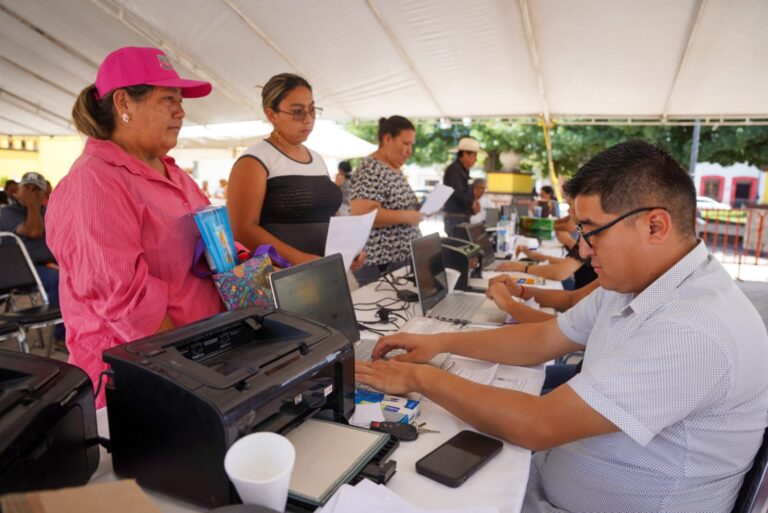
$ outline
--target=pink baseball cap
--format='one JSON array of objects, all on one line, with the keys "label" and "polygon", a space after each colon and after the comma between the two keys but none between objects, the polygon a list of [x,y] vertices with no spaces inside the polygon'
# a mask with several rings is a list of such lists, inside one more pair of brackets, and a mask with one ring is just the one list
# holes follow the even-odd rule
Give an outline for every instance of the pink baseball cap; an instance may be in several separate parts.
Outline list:
[{"label": "pink baseball cap", "polygon": [[206,96],[212,91],[212,85],[208,82],[184,79],[180,78],[169,59],[161,50],[149,47],[124,47],[110,53],[99,66],[95,83],[99,99],[117,88],[141,85],[146,85],[177,88],[181,88],[183,98],[194,98]]}]

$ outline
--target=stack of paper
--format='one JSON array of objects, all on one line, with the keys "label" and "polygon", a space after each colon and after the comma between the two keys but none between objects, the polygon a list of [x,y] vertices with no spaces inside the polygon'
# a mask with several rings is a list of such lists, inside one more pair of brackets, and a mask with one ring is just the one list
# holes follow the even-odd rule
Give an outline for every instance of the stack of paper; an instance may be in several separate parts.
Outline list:
[{"label": "stack of paper", "polygon": [[318,509],[315,513],[358,513],[362,512],[371,513],[498,513],[498,509],[494,507],[473,507],[453,509],[427,509],[415,506],[402,499],[383,485],[378,485],[364,478],[357,486],[344,485],[331,497],[324,507]]}]

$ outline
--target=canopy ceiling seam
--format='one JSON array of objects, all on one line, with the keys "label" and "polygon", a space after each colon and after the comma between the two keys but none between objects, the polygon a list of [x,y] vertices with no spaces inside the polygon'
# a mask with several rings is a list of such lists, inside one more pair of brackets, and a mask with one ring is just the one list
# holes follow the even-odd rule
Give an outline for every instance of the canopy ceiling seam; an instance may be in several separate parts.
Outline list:
[{"label": "canopy ceiling seam", "polygon": [[4,62],[28,75],[49,86],[54,88],[63,93],[76,98],[78,93],[68,90],[56,83],[44,77],[8,58],[0,54],[0,61]]},{"label": "canopy ceiling seam", "polygon": [[51,43],[89,66],[95,70],[98,66],[98,64],[90,59],[82,53],[65,43],[49,34],[25,18],[15,12],[10,10],[4,5],[0,4],[0,11],[5,13],[20,23],[33,31]]},{"label": "canopy ceiling seam", "polygon": [[417,79],[420,85],[428,96],[432,101],[440,114],[438,116],[445,116],[445,112],[431,89],[428,85],[425,79],[418,70],[413,61],[400,43],[394,32],[385,21],[381,13],[375,4],[375,0],[366,0],[366,3],[393,46],[407,66]]},{"label": "canopy ceiling seam", "polygon": [[529,56],[536,80],[536,84],[545,124],[551,124],[551,115],[548,103],[548,97],[535,38],[534,28],[530,16],[530,9],[528,0],[518,0],[524,29]]},{"label": "canopy ceiling seam", "polygon": [[[234,4],[233,0],[221,0],[252,30],[274,51],[283,59],[290,64],[299,75],[306,78],[309,76],[297,62],[280,47],[277,44],[273,39],[244,13],[238,6]],[[338,105],[347,116],[352,116],[343,103]],[[320,84],[320,91],[329,89]],[[319,96],[330,97],[331,94],[319,95]],[[307,78],[312,83],[316,80]]]},{"label": "canopy ceiling seam", "polygon": [[3,115],[0,115],[0,120],[3,120],[18,126],[32,131],[32,133],[42,135],[46,135],[42,131],[34,127],[25,124],[11,118],[9,118]]},{"label": "canopy ceiling seam", "polygon": [[[4,99],[9,103],[29,113],[39,117],[49,122],[66,128],[72,131],[72,121],[67,118],[36,104],[1,87],[0,88],[0,100]],[[42,112],[53,120],[41,115]]]},{"label": "canopy ceiling seam", "polygon": [[662,120],[666,120],[668,116],[669,106],[678,84],[681,75],[688,61],[695,37],[701,22],[707,2],[707,0],[699,0],[699,3],[696,16],[692,25],[689,31],[686,47],[680,60],[664,104],[661,117]]},{"label": "canopy ceiling seam", "polygon": [[163,37],[151,29],[142,18],[123,6],[118,4],[115,0],[91,0],[92,3],[133,31],[170,55],[175,61],[179,62],[205,80],[213,84],[216,91],[222,94],[237,104],[246,107],[258,113],[261,107],[253,103],[250,99],[233,88],[225,81],[212,71],[196,63],[196,61],[188,56],[180,49],[170,43]]}]

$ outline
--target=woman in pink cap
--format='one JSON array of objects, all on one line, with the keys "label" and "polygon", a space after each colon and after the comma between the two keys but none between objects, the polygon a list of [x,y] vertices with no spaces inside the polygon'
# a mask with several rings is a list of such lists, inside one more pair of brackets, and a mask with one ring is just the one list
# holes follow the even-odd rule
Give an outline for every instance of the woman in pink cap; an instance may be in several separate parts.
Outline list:
[{"label": "woman in pink cap", "polygon": [[[95,82],[80,93],[72,112],[76,128],[88,137],[83,153],[51,195],[46,221],[49,245],[60,266],[60,304],[66,327],[70,362],[86,370],[95,386],[106,367],[100,354],[108,348],[211,316],[224,309],[211,280],[197,278],[190,272],[197,232],[191,212],[210,203],[195,183],[166,153],[175,146],[185,114],[181,99],[206,96],[212,89],[210,83],[181,79],[164,53],[156,48],[125,47],[110,53],[99,67]],[[97,398],[97,408],[105,404],[103,391]]]}]

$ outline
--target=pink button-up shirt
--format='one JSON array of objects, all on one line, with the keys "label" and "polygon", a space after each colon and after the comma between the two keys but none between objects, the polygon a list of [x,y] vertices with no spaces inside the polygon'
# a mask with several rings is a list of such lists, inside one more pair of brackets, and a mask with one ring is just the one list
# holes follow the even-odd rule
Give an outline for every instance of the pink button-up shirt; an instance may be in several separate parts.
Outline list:
[{"label": "pink button-up shirt", "polygon": [[[60,266],[60,304],[67,331],[67,343],[70,353],[69,362],[86,370],[96,387],[100,373],[107,368],[101,357],[103,350],[156,333],[166,313],[177,327],[214,315],[224,308],[211,280],[197,278],[190,272],[195,242],[199,235],[191,212],[209,203],[196,184],[168,157],[163,158],[168,174],[166,178],[110,141],[89,139],[82,154],[52,193],[46,216],[47,241]],[[97,408],[105,404],[103,390],[97,400]]]}]

